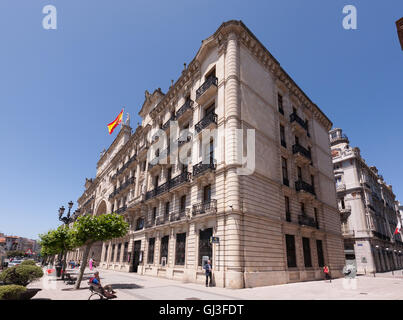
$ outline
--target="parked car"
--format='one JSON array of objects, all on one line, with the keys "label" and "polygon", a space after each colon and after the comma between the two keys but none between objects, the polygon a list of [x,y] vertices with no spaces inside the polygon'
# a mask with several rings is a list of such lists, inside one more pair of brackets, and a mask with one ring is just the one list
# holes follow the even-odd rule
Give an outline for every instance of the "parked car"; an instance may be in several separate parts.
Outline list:
[{"label": "parked car", "polygon": [[18,265],[22,263],[22,260],[11,260],[13,261],[9,262],[8,267],[18,266]]}]

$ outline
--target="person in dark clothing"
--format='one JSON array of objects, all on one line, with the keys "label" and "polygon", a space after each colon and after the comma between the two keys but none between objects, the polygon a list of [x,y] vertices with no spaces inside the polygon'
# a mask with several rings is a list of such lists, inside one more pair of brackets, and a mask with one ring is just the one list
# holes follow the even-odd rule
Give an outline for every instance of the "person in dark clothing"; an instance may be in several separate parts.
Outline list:
[{"label": "person in dark clothing", "polygon": [[326,265],[325,265],[323,269],[325,276],[325,280],[329,280],[330,283],[331,281],[331,279],[329,267]]},{"label": "person in dark clothing", "polygon": [[205,269],[206,279],[206,287],[208,287],[209,285],[209,277],[210,279],[210,285],[211,287],[212,285],[212,267],[211,262],[209,259],[206,264],[202,267]]}]

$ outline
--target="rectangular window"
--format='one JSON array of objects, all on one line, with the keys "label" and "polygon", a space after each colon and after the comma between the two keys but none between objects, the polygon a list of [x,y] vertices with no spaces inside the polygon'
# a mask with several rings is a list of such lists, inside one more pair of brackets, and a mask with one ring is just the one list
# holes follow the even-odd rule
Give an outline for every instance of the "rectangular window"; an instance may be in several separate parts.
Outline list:
[{"label": "rectangular window", "polygon": [[302,181],[302,168],[298,166],[297,168],[298,178],[299,181]]},{"label": "rectangular window", "polygon": [[213,104],[209,106],[209,107],[205,109],[205,116],[209,115],[210,113],[214,113],[215,109],[215,105],[213,102]]},{"label": "rectangular window", "polygon": [[166,202],[165,207],[165,218],[169,217],[169,212],[170,202]]},{"label": "rectangular window", "polygon": [[324,265],[324,257],[323,253],[322,240],[316,240],[317,252],[318,259],[318,263],[319,267],[323,267]]},{"label": "rectangular window", "polygon": [[301,202],[300,204],[301,212],[304,216],[305,214],[305,207],[304,203]]},{"label": "rectangular window", "polygon": [[165,236],[161,238],[161,242],[160,257],[160,264],[162,264],[162,261],[164,257],[165,259],[165,263],[168,263],[168,252],[169,236]]},{"label": "rectangular window", "polygon": [[186,233],[176,234],[176,244],[175,263],[177,265],[183,265],[185,264],[185,260],[186,242]]},{"label": "rectangular window", "polygon": [[314,214],[316,226],[317,229],[319,229],[319,221],[317,208],[314,208]]},{"label": "rectangular window", "polygon": [[284,115],[283,102],[283,98],[281,94],[278,94],[278,108],[280,113]]},{"label": "rectangular window", "polygon": [[184,212],[186,208],[186,195],[183,195],[180,199],[180,212]]},{"label": "rectangular window", "polygon": [[121,243],[119,243],[118,246],[117,255],[115,261],[116,262],[120,262],[121,247]]},{"label": "rectangular window", "polygon": [[154,207],[153,210],[152,217],[152,221],[153,223],[156,219],[157,213],[157,207]]},{"label": "rectangular window", "polygon": [[280,135],[281,145],[286,148],[286,141],[285,134],[285,130],[284,126],[280,125]]},{"label": "rectangular window", "polygon": [[302,240],[303,244],[303,248],[304,260],[305,267],[312,267],[311,253],[310,248],[310,242],[309,238],[307,238],[303,237]]},{"label": "rectangular window", "polygon": [[147,260],[148,264],[153,264],[154,262],[154,252],[155,242],[155,238],[151,238],[149,239],[148,248],[148,253]]},{"label": "rectangular window", "polygon": [[295,239],[294,235],[287,235],[286,233],[285,238],[286,236],[286,241],[287,261],[287,265],[289,268],[293,267],[297,267],[296,258]]},{"label": "rectangular window", "polygon": [[115,244],[113,244],[112,247],[111,257],[110,261],[113,262],[115,258],[114,253],[115,255]]},{"label": "rectangular window", "polygon": [[109,246],[107,244],[105,247],[105,252],[103,261],[107,262],[105,261],[107,261],[108,253]]},{"label": "rectangular window", "polygon": [[315,188],[314,177],[315,176],[311,175],[311,185],[314,191]]},{"label": "rectangular window", "polygon": [[123,258],[123,262],[128,262],[128,242],[125,242],[124,245]]},{"label": "rectangular window", "polygon": [[203,202],[205,203],[209,203],[211,200],[211,185],[208,185],[204,187],[203,192]]},{"label": "rectangular window", "polygon": [[289,197],[285,196],[285,203],[286,217],[286,221],[291,222],[291,215],[290,208]]},{"label": "rectangular window", "polygon": [[283,184],[289,186],[288,174],[287,163],[287,159],[286,159],[283,157],[281,158],[282,162],[282,172],[283,180]]},{"label": "rectangular window", "polygon": [[203,260],[210,259],[211,261],[212,255],[212,244],[210,243],[210,239],[213,234],[213,228],[209,228],[204,230],[200,230],[199,235],[199,258],[198,265],[202,267],[203,261]]}]

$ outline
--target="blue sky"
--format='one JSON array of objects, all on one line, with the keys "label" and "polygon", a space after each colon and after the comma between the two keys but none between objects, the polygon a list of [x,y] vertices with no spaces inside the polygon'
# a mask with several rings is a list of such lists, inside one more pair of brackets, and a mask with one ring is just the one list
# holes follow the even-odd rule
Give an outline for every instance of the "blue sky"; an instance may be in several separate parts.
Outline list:
[{"label": "blue sky", "polygon": [[[0,232],[35,238],[41,233],[58,226],[57,209],[71,200],[75,202],[84,190],[85,177],[94,177],[100,152],[109,146],[116,135],[108,136],[106,125],[115,118],[123,105],[131,116],[132,127],[136,125],[145,90],[151,91],[159,87],[165,92],[172,79],[176,80],[182,71],[184,62],[190,63],[203,40],[211,35],[223,21],[234,19],[243,21],[256,36],[271,52],[295,81],[332,121],[335,127],[342,127],[354,146],[359,146],[368,164],[377,166],[387,182],[392,184],[398,197],[403,200],[402,144],[403,90],[403,55],[397,38],[395,21],[403,15],[403,2],[398,0],[376,1],[331,0],[269,1],[252,0],[244,1],[145,1],[123,0],[110,1],[2,0],[0,4],[0,113],[3,136],[0,142]],[[57,7],[58,30],[43,30],[42,25],[42,8],[49,3]],[[348,4],[356,5],[358,13],[358,29],[346,31],[342,28],[343,7]]]}]

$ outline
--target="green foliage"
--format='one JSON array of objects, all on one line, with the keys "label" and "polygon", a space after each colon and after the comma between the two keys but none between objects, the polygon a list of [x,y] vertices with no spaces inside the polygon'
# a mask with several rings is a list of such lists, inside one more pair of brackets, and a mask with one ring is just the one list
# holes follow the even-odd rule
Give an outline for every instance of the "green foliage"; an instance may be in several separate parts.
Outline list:
[{"label": "green foliage", "polygon": [[13,284],[17,285],[26,286],[31,282],[36,279],[43,277],[43,272],[41,268],[37,266],[29,265],[20,265],[9,268],[5,269],[0,275],[0,281],[6,284]]},{"label": "green foliage", "polygon": [[97,216],[93,216],[87,215],[79,217],[74,224],[72,228],[76,245],[79,246],[86,245],[94,243],[98,241],[104,241],[125,236],[129,229],[129,224],[125,222],[123,216],[119,215],[115,213],[105,214]]},{"label": "green foliage", "polygon": [[8,258],[15,257],[23,257],[25,256],[25,252],[23,251],[9,251],[8,253],[7,251],[7,256]]},{"label": "green foliage", "polygon": [[0,286],[0,300],[18,300],[21,294],[25,292],[27,290],[24,286],[16,285],[3,285],[5,286]]},{"label": "green foliage", "polygon": [[34,260],[25,260],[19,265],[33,265],[35,266],[36,264]]},{"label": "green foliage", "polygon": [[73,250],[76,246],[74,242],[74,238],[71,229],[65,226],[60,226],[55,230],[51,230],[44,234],[39,235],[40,238],[41,252],[42,255],[53,255],[58,254],[63,251]]}]

